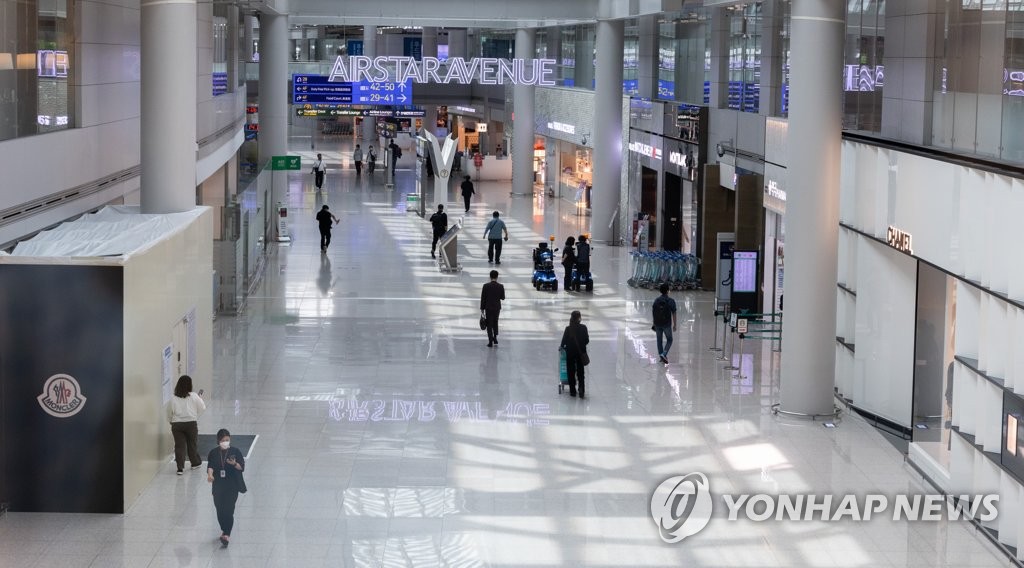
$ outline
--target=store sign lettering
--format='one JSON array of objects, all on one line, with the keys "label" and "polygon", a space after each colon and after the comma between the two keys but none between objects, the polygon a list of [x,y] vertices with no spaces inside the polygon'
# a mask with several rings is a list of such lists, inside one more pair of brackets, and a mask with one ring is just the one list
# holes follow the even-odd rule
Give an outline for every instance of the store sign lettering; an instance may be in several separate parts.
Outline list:
[{"label": "store sign lettering", "polygon": [[786,201],[787,195],[786,191],[779,188],[778,183],[774,180],[769,180],[766,188],[766,192],[769,196],[777,199],[781,201]]},{"label": "store sign lettering", "polygon": [[639,142],[629,142],[629,151],[640,154],[653,159],[660,160],[662,159],[662,150],[653,146]]},{"label": "store sign lettering", "polygon": [[912,245],[912,238],[911,234],[890,225],[887,230],[887,244],[899,251],[909,254],[913,254]]},{"label": "store sign lettering", "polygon": [[557,83],[554,79],[556,62],[552,59],[519,59],[473,58],[469,60],[459,57],[446,59],[447,68],[442,70],[442,61],[435,57],[422,57],[421,61],[412,57],[396,56],[369,57],[365,56],[339,56],[334,63],[329,78],[330,82],[381,82],[391,80],[401,83],[410,80],[416,83],[470,84],[475,81],[480,84],[501,85],[507,84],[553,86]]},{"label": "store sign lettering", "polygon": [[547,126],[549,130],[561,132],[567,134],[573,135],[577,132],[574,125],[557,122],[548,122]]},{"label": "store sign lettering", "polygon": [[680,152],[672,151],[670,154],[669,160],[671,164],[676,165],[682,167],[688,167],[687,164],[688,160],[686,155]]}]

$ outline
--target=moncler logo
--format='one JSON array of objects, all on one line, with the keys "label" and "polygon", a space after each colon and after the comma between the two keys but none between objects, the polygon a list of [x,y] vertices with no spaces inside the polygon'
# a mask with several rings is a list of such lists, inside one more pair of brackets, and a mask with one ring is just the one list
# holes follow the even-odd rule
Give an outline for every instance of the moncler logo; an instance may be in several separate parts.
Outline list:
[{"label": "moncler logo", "polygon": [[82,408],[86,401],[86,397],[82,395],[80,386],[76,379],[67,374],[56,374],[46,380],[43,391],[37,398],[43,410],[54,417],[65,418],[77,414]]}]

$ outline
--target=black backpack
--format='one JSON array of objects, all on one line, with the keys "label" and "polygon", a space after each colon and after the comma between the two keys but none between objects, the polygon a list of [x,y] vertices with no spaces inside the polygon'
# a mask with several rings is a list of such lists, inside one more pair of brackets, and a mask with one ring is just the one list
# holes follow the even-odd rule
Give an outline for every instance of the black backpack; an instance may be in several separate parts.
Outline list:
[{"label": "black backpack", "polygon": [[671,324],[672,311],[670,303],[667,298],[661,296],[656,299],[653,305],[653,323],[657,326],[662,326]]}]

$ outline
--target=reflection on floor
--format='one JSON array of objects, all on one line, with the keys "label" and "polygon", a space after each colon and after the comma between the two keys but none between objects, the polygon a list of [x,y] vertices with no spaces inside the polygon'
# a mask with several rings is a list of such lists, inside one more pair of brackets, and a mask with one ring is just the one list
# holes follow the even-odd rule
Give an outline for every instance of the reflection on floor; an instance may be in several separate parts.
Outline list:
[{"label": "reflection on floor", "polygon": [[[292,245],[272,249],[265,281],[244,315],[216,320],[214,393],[200,430],[209,434],[222,427],[260,436],[247,467],[248,493],[240,498],[232,545],[222,551],[209,488],[201,472],[175,476],[173,464],[160,473],[125,517],[10,514],[0,520],[0,564],[6,566],[241,566],[252,567],[377,566],[543,567],[582,566],[1000,566],[1007,562],[966,523],[848,522],[729,522],[722,507],[704,531],[675,545],[663,544],[650,514],[651,493],[667,477],[702,471],[714,493],[899,493],[927,491],[896,450],[861,419],[847,416],[836,429],[774,418],[768,409],[777,399],[778,355],[750,343],[732,360],[741,370],[729,373],[715,359],[712,297],[702,292],[676,293],[681,321],[667,367],[657,363],[648,313],[654,293],[624,286],[630,267],[627,250],[599,245],[594,250],[595,293],[536,292],[530,284],[530,251],[537,241],[581,233],[587,220],[565,202],[509,196],[509,184],[481,182],[460,243],[464,272],[443,276],[429,255],[429,223],[404,210],[404,194],[413,188],[411,172],[399,173],[398,189],[385,192],[382,178],[357,180],[351,171],[329,172],[323,194],[312,193],[308,171],[291,177]],[[500,345],[490,350],[477,322],[480,287],[489,269],[482,229],[492,210],[502,211],[512,236],[500,267],[508,298],[502,311]],[[557,343],[573,309],[582,310],[591,339],[586,401],[557,394]],[[325,202],[341,219],[328,253],[321,256],[313,214]],[[445,201],[461,212],[454,184]]]}]

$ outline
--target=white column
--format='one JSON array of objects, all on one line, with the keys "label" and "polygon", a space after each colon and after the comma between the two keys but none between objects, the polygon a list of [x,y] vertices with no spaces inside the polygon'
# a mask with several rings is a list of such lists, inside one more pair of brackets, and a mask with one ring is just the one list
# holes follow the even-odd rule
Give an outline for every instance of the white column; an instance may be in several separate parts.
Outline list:
[{"label": "white column", "polygon": [[438,34],[437,27],[432,27],[424,26],[422,29],[422,56],[437,58]]},{"label": "white column", "polygon": [[255,24],[253,16],[247,14],[242,17],[242,29],[243,41],[242,52],[239,59],[243,62],[251,62],[252,60],[254,39],[254,26]]},{"label": "white column", "polygon": [[656,99],[658,92],[657,88],[659,76],[659,45],[660,33],[657,15],[646,15],[639,18],[638,25],[639,30],[638,77],[638,86],[639,96],[650,99]]},{"label": "white column", "polygon": [[468,44],[467,46],[468,37],[467,30],[463,28],[448,28],[448,51],[449,57],[460,57],[464,58],[468,57]]},{"label": "white column", "polygon": [[260,17],[260,41],[259,114],[260,129],[259,138],[259,156],[261,165],[275,155],[287,155],[288,121],[288,106],[287,89],[289,50],[289,40],[287,16],[263,12]]},{"label": "white column", "polygon": [[[363,42],[363,55],[372,58],[376,57],[377,53],[377,26],[364,25]],[[383,158],[383,153],[377,144],[376,119],[372,117],[364,117],[363,121],[362,138],[367,144],[374,146],[379,157]]]},{"label": "white column", "polygon": [[[514,112],[512,150],[513,168],[512,194],[533,194],[533,154],[535,123],[535,87],[530,85],[517,85],[513,89],[513,108]],[[517,29],[515,40],[515,55],[516,59],[532,60],[535,56],[536,30],[532,29]]]},{"label": "white column", "polygon": [[195,207],[196,186],[197,78],[197,0],[143,0],[141,7],[141,207],[143,213],[169,213],[186,211]]},{"label": "white column", "polygon": [[595,103],[595,116],[600,118],[594,122],[593,179],[591,228],[593,239],[599,241],[609,241],[614,237],[608,224],[620,200],[623,139],[622,93],[624,36],[624,23],[620,20],[610,21],[600,19],[597,23],[597,53]]},{"label": "white column", "polygon": [[836,299],[841,132],[842,77],[838,72],[842,65],[843,53],[845,3],[828,0],[793,0],[791,21],[791,111],[789,116],[790,166],[789,181],[791,190],[786,213],[786,295],[791,299],[785,303],[780,401],[782,410],[810,414],[832,413],[835,370]]}]

